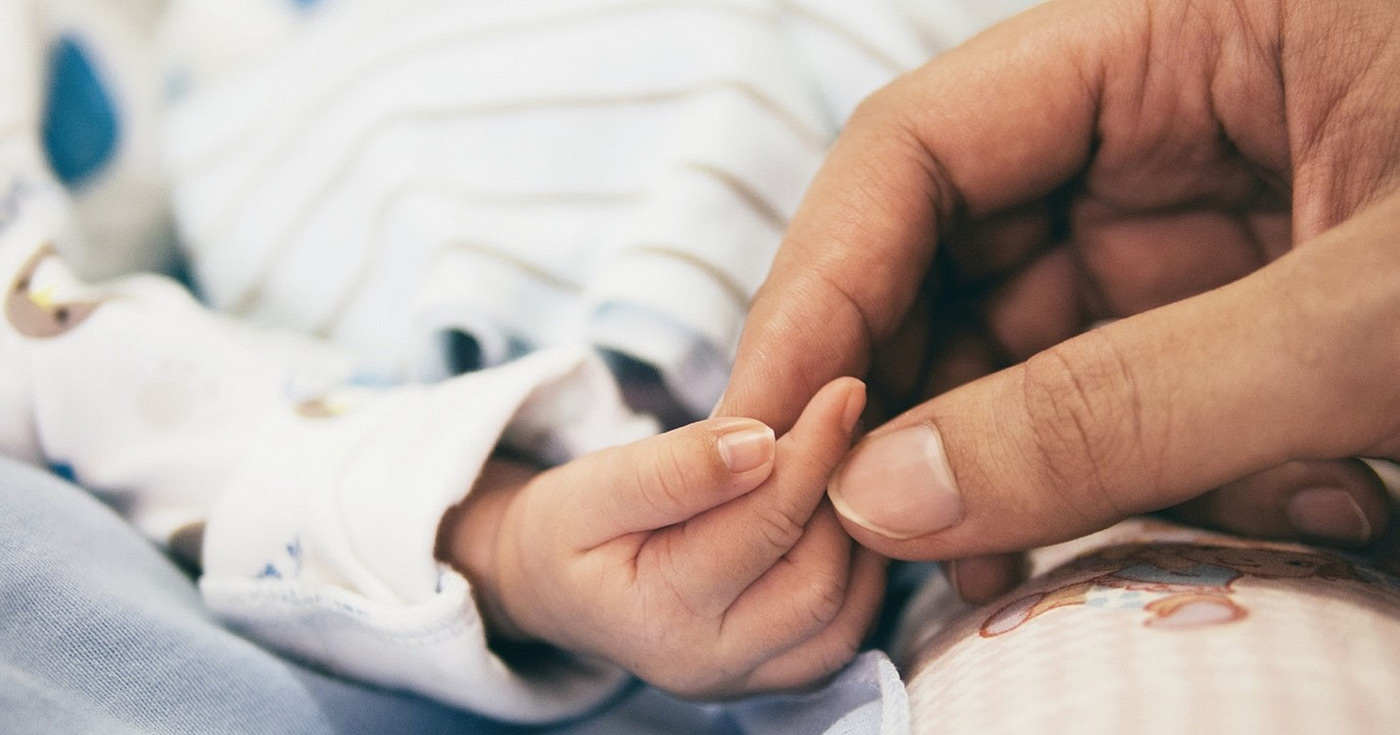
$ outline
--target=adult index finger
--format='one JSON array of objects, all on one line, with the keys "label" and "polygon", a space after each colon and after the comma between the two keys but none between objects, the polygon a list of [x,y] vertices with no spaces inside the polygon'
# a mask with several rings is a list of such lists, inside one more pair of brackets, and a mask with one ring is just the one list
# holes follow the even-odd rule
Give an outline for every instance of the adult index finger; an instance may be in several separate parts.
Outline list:
[{"label": "adult index finger", "polygon": [[810,188],[777,255],[769,277],[756,296],[738,351],[732,382],[715,413],[757,417],[781,432],[790,427],[812,394],[839,375],[865,375],[872,346],[890,336],[910,308],[927,273],[937,238],[962,217],[989,214],[1049,193],[1081,169],[1091,153],[1099,104],[1101,59],[1142,52],[1118,47],[1144,42],[1128,30],[1094,34],[1084,32],[1085,18],[1113,29],[1142,27],[1116,21],[1124,12],[1120,3],[1094,2],[1103,12],[1084,12],[1083,3],[1049,4],[1010,20],[899,79],[861,104]]},{"label": "adult index finger", "polygon": [[873,549],[895,557],[943,559],[1032,547],[1075,537],[1135,513],[1169,507],[1237,478],[1295,460],[1396,455],[1400,450],[1396,426],[1400,392],[1393,379],[1399,342],[1400,280],[1375,275],[1400,273],[1400,252],[1391,246],[1400,197],[1393,196],[1247,277],[1225,287],[1119,321],[1053,347],[1028,361],[944,394],[898,418],[857,446],[834,476],[829,495],[853,536]]}]

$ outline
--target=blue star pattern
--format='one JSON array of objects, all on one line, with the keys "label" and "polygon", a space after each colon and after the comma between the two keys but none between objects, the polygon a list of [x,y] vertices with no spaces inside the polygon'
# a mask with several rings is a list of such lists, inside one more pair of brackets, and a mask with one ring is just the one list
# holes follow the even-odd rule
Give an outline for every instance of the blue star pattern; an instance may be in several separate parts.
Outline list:
[{"label": "blue star pattern", "polygon": [[285,544],[284,549],[286,556],[281,566],[275,561],[270,561],[254,576],[258,579],[282,579],[289,576],[295,578],[300,575],[302,558],[302,549],[299,537],[295,537],[291,542]]}]

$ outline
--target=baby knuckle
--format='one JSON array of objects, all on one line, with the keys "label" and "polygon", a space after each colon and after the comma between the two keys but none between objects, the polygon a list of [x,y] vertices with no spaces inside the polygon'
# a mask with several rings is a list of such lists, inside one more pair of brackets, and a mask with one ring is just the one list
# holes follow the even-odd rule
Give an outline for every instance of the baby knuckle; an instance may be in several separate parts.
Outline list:
[{"label": "baby knuckle", "polygon": [[680,458],[672,447],[662,446],[649,462],[637,463],[637,484],[643,490],[642,495],[651,506],[664,512],[669,512],[677,508],[684,508],[691,504],[688,490],[691,486],[689,465]]},{"label": "baby knuckle", "polygon": [[838,574],[829,569],[808,575],[806,588],[803,595],[797,598],[812,622],[819,626],[825,626],[835,619],[845,605],[847,580],[844,574]]},{"label": "baby knuckle", "polygon": [[760,535],[771,548],[787,550],[792,548],[801,538],[805,529],[805,521],[796,517],[787,509],[780,507],[760,506],[752,521]]},{"label": "baby knuckle", "polygon": [[675,666],[674,661],[663,670],[655,671],[652,676],[641,675],[643,679],[653,686],[674,696],[686,699],[714,699],[727,689],[733,677],[728,669],[717,667],[711,664],[699,665],[693,661],[689,665]]},{"label": "baby knuckle", "polygon": [[852,631],[851,634],[840,636],[825,653],[825,659],[822,666],[821,676],[833,674],[841,669],[854,659],[860,652],[862,637],[858,631]]},{"label": "baby knuckle", "polygon": [[861,629],[851,626],[832,635],[818,653],[814,665],[813,678],[819,678],[834,673],[842,668],[859,654],[863,637]]},{"label": "baby knuckle", "polygon": [[833,634],[824,634],[822,639],[798,652],[796,657],[790,657],[788,663],[790,667],[781,683],[783,688],[810,687],[817,685],[849,664],[860,652],[861,636],[844,630]]}]

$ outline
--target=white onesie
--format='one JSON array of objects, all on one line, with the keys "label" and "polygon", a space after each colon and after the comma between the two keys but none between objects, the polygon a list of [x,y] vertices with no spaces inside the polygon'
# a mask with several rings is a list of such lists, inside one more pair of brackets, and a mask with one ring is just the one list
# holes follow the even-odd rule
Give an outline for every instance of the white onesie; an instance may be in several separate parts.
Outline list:
[{"label": "white onesie", "polygon": [[[6,288],[0,335],[0,452],[68,471],[162,544],[187,528],[205,527],[201,589],[211,610],[259,641],[346,675],[419,693],[497,718],[541,722],[582,713],[618,690],[626,675],[602,663],[582,661],[555,676],[519,677],[488,650],[466,580],[432,557],[442,513],[468,493],[485,458],[502,442],[551,462],[655,432],[656,423],[628,411],[599,352],[618,353],[653,367],[677,402],[694,415],[706,413],[722,389],[744,314],[806,185],[845,118],[863,95],[1008,9],[994,4],[960,16],[959,4],[830,0],[517,0],[497,3],[412,0],[0,0],[0,129],[0,284]],[[166,262],[172,222],[208,310],[173,281],[156,276],[108,277]],[[449,335],[469,336],[485,369],[457,376]]]}]

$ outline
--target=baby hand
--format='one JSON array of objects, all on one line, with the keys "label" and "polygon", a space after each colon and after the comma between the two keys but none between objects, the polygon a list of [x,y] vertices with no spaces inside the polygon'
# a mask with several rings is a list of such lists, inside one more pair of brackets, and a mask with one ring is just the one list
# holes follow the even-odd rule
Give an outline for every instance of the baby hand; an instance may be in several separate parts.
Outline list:
[{"label": "baby hand", "polygon": [[[468,524],[463,533],[494,534],[485,554],[460,560],[473,584],[490,626],[507,638],[544,641],[573,652],[605,657],[660,688],[687,698],[717,698],[803,686],[834,672],[854,655],[878,608],[884,585],[883,561],[852,543],[823,499],[828,476],[849,447],[854,424],[864,405],[864,385],[850,378],[834,381],[817,394],[789,433],[777,440],[766,426],[752,419],[710,419],[632,444],[598,452],[521,481],[514,490],[498,491],[478,485],[463,514],[499,522]],[[468,539],[454,540],[445,528],[450,553]]]}]

